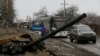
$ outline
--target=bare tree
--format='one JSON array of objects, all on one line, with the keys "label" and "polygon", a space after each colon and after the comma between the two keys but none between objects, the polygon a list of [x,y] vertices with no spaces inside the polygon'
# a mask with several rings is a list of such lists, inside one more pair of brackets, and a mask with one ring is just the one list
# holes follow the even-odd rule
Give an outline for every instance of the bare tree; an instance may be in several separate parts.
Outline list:
[{"label": "bare tree", "polygon": [[48,18],[47,9],[48,8],[44,7],[42,8],[38,11],[39,12],[34,13],[34,17],[38,18],[36,19],[38,20],[42,20],[46,18],[47,16]]},{"label": "bare tree", "polygon": [[[78,9],[78,7],[76,6],[72,6],[67,8],[66,9],[65,13],[66,11],[66,17],[64,18],[68,21],[71,20],[76,17]],[[55,15],[60,16],[63,18],[63,14],[64,10],[58,10],[58,13]]]},{"label": "bare tree", "polygon": [[[71,20],[72,20],[76,17],[77,17],[78,12],[77,14],[78,8],[77,6],[71,6],[65,9],[66,10],[62,10],[62,9],[57,11],[58,13],[54,15],[59,16],[60,16],[62,20],[59,22],[57,23],[61,23],[59,24],[63,25],[67,23]],[[65,18],[64,15],[64,11],[66,12],[65,14]],[[60,27],[62,26],[58,26],[56,27]]]},{"label": "bare tree", "polygon": [[81,20],[81,23],[90,24],[92,23],[93,24],[97,23],[97,21],[99,17],[100,16],[98,16],[94,13],[90,12],[92,13],[87,13],[87,17],[85,19]]},{"label": "bare tree", "polygon": [[95,20],[97,16],[95,13],[87,13],[88,17],[87,15],[87,20],[92,23],[95,23]]},{"label": "bare tree", "polygon": [[77,6],[73,6],[69,7],[66,11],[66,18],[68,18],[68,21],[73,19],[78,16],[77,15],[78,7]]},{"label": "bare tree", "polygon": [[3,23],[6,25],[8,25],[8,23],[11,24],[13,23],[14,15],[15,17],[13,5],[14,0],[0,0],[0,3],[1,7],[0,5],[1,10],[1,14],[2,16],[1,15],[0,19],[2,22]]}]

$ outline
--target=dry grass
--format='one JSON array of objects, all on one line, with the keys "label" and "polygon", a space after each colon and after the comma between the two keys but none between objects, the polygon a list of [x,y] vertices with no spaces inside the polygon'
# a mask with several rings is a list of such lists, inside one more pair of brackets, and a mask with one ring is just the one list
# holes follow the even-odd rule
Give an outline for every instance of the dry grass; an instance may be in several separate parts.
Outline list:
[{"label": "dry grass", "polygon": [[24,33],[25,32],[24,29],[15,27],[16,28],[0,28],[0,36],[5,35],[9,35],[13,34]]}]

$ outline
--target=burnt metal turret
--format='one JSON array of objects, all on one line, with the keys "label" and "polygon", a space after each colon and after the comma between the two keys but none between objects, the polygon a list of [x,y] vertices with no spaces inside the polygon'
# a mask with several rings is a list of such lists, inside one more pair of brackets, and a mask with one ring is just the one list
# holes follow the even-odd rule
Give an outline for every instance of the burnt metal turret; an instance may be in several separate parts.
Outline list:
[{"label": "burnt metal turret", "polygon": [[82,15],[75,19],[69,22],[65,25],[58,29],[50,33],[39,39],[34,41],[30,35],[29,34],[25,34],[20,36],[14,37],[7,39],[0,40],[0,53],[4,53],[5,55],[5,53],[10,54],[25,53],[23,52],[30,51],[38,51],[36,50],[40,49],[38,50],[45,49],[44,45],[41,44],[43,41],[53,36],[57,33],[73,25],[82,19],[86,17],[86,14],[82,14]]}]

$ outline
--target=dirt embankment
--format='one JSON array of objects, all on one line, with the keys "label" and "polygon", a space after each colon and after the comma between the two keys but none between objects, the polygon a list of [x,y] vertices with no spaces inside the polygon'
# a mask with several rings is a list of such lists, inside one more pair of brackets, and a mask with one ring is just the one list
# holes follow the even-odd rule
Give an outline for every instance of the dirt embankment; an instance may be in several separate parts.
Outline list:
[{"label": "dirt embankment", "polygon": [[10,35],[13,34],[24,33],[25,31],[26,30],[22,28],[18,28],[14,27],[16,28],[0,28],[0,36]]}]

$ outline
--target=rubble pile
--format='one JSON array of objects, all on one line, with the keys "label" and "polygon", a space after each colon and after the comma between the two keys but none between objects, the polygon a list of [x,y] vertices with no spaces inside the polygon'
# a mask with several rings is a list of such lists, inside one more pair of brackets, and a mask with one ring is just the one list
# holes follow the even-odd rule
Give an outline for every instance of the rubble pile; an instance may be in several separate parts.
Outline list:
[{"label": "rubble pile", "polygon": [[24,34],[22,35],[18,35],[8,36],[8,38],[4,38],[0,39],[0,53],[8,54],[12,54],[23,53],[27,51],[31,51],[36,52],[38,50],[42,50],[44,48],[42,44],[40,43],[35,46],[29,46],[28,44],[32,42],[34,42],[33,38],[30,38],[32,37],[28,34]]}]

